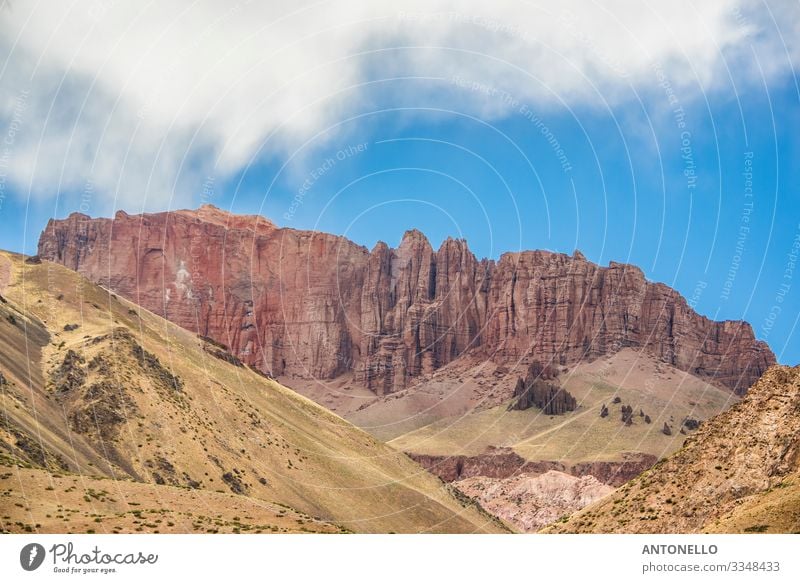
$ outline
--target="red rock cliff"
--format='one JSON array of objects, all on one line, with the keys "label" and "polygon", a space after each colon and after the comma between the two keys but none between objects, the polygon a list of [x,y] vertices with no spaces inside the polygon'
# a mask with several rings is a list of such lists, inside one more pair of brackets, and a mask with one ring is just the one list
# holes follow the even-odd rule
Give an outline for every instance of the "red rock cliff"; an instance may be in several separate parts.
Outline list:
[{"label": "red rock cliff", "polygon": [[750,324],[742,322],[714,322],[695,313],[678,293],[664,285],[647,282],[639,268],[612,262],[608,268],[595,265],[576,252],[573,256],[542,251],[503,254],[499,261],[477,260],[463,240],[447,239],[436,252],[420,231],[408,231],[396,250],[381,242],[371,251],[339,236],[277,227],[262,217],[232,215],[208,205],[197,210],[132,216],[120,211],[113,219],[93,219],[77,213],[48,223],[39,241],[39,256],[73,269],[183,327],[226,344],[239,358],[267,372],[328,379],[352,370],[357,381],[383,395],[405,387],[413,377],[430,372],[468,351],[503,362],[531,359],[564,364],[615,352],[625,346],[642,347],[672,365],[742,393],[776,360],[766,344],[755,340]]}]

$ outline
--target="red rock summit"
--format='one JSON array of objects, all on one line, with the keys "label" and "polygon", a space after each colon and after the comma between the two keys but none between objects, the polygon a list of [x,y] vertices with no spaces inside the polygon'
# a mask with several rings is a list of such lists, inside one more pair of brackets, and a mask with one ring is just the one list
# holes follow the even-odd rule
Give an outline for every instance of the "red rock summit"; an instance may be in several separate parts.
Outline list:
[{"label": "red rock summit", "polygon": [[648,282],[638,267],[613,262],[606,268],[587,261],[578,251],[572,256],[544,251],[506,253],[497,261],[475,258],[464,240],[447,239],[436,251],[420,231],[408,231],[396,250],[379,242],[372,251],[335,235],[277,227],[261,216],[237,216],[205,204],[199,210],[137,215],[118,212],[113,220],[74,213],[64,220],[51,220],[39,238],[40,258],[60,263],[185,328],[229,346],[234,355],[270,374],[329,379],[352,370],[355,381],[382,395],[405,388],[413,378],[431,372],[468,352],[501,363],[537,361],[564,365],[616,352],[625,347],[637,347],[676,367],[741,394],[776,360],[766,344],[755,339],[750,324],[736,321],[714,322],[694,312],[680,294],[663,284]]}]

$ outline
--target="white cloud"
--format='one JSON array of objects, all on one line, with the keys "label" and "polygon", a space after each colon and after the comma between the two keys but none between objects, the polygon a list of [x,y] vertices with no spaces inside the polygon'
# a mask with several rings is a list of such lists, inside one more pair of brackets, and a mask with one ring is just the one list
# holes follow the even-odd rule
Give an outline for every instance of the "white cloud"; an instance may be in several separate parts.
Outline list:
[{"label": "white cloud", "polygon": [[[21,191],[48,198],[61,191],[82,189],[90,179],[95,193],[104,193],[93,210],[107,210],[109,205],[153,208],[188,204],[211,167],[218,174],[231,173],[258,155],[283,154],[340,119],[377,104],[413,105],[418,98],[492,118],[505,114],[502,104],[478,91],[459,89],[450,82],[454,77],[495,87],[544,107],[560,104],[592,106],[619,102],[657,90],[653,64],[659,63],[684,100],[731,85],[731,74],[738,84],[760,81],[760,68],[770,78],[787,72],[797,55],[797,39],[798,5],[792,2],[748,3],[726,0],[647,2],[446,1],[442,0],[294,2],[290,10],[281,2],[118,2],[49,0],[37,2],[14,2],[0,13],[0,116],[8,122],[19,108],[20,91],[28,90],[21,128],[13,140],[8,177]],[[394,75],[431,76],[442,80],[414,84],[414,91],[383,92],[364,83]]]}]

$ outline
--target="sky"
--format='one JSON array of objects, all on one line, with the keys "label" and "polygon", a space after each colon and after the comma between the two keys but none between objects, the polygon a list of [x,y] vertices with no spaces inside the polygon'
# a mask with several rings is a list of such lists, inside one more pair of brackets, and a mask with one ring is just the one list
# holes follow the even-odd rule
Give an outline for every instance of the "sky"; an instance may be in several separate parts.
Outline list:
[{"label": "sky", "polygon": [[507,251],[542,249],[571,253],[576,249],[602,266],[613,260],[638,265],[650,279],[677,288],[697,311],[714,319],[746,319],[783,363],[800,364],[800,270],[800,82],[794,65],[800,61],[800,4],[789,1],[619,2],[461,1],[355,2],[251,2],[116,3],[69,1],[3,2],[0,17],[0,248],[31,253],[47,220],[77,211],[96,216],[197,207],[205,202],[240,213],[260,213],[282,226],[334,232],[371,248],[379,239],[396,246],[406,229],[420,228],[436,247],[449,236],[466,238],[477,256],[495,258]]}]

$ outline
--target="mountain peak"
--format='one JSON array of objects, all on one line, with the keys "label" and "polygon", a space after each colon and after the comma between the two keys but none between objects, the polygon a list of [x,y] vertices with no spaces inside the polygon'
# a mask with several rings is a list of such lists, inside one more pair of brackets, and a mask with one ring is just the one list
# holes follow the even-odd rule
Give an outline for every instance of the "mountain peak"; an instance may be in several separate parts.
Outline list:
[{"label": "mountain peak", "polygon": [[415,254],[421,252],[434,252],[426,235],[416,228],[410,229],[405,232],[399,245],[397,248],[396,253],[402,256],[410,253]]},{"label": "mountain peak", "polygon": [[223,226],[229,229],[244,229],[254,231],[257,229],[260,231],[277,229],[276,225],[268,219],[260,215],[242,215],[233,213],[227,210],[222,209],[210,203],[205,203],[195,210],[183,210],[175,211],[175,214],[184,216],[205,222]]},{"label": "mountain peak", "polygon": [[401,244],[402,245],[407,242],[416,242],[429,243],[426,235],[416,228],[411,228],[413,229],[406,230],[402,237]]}]

